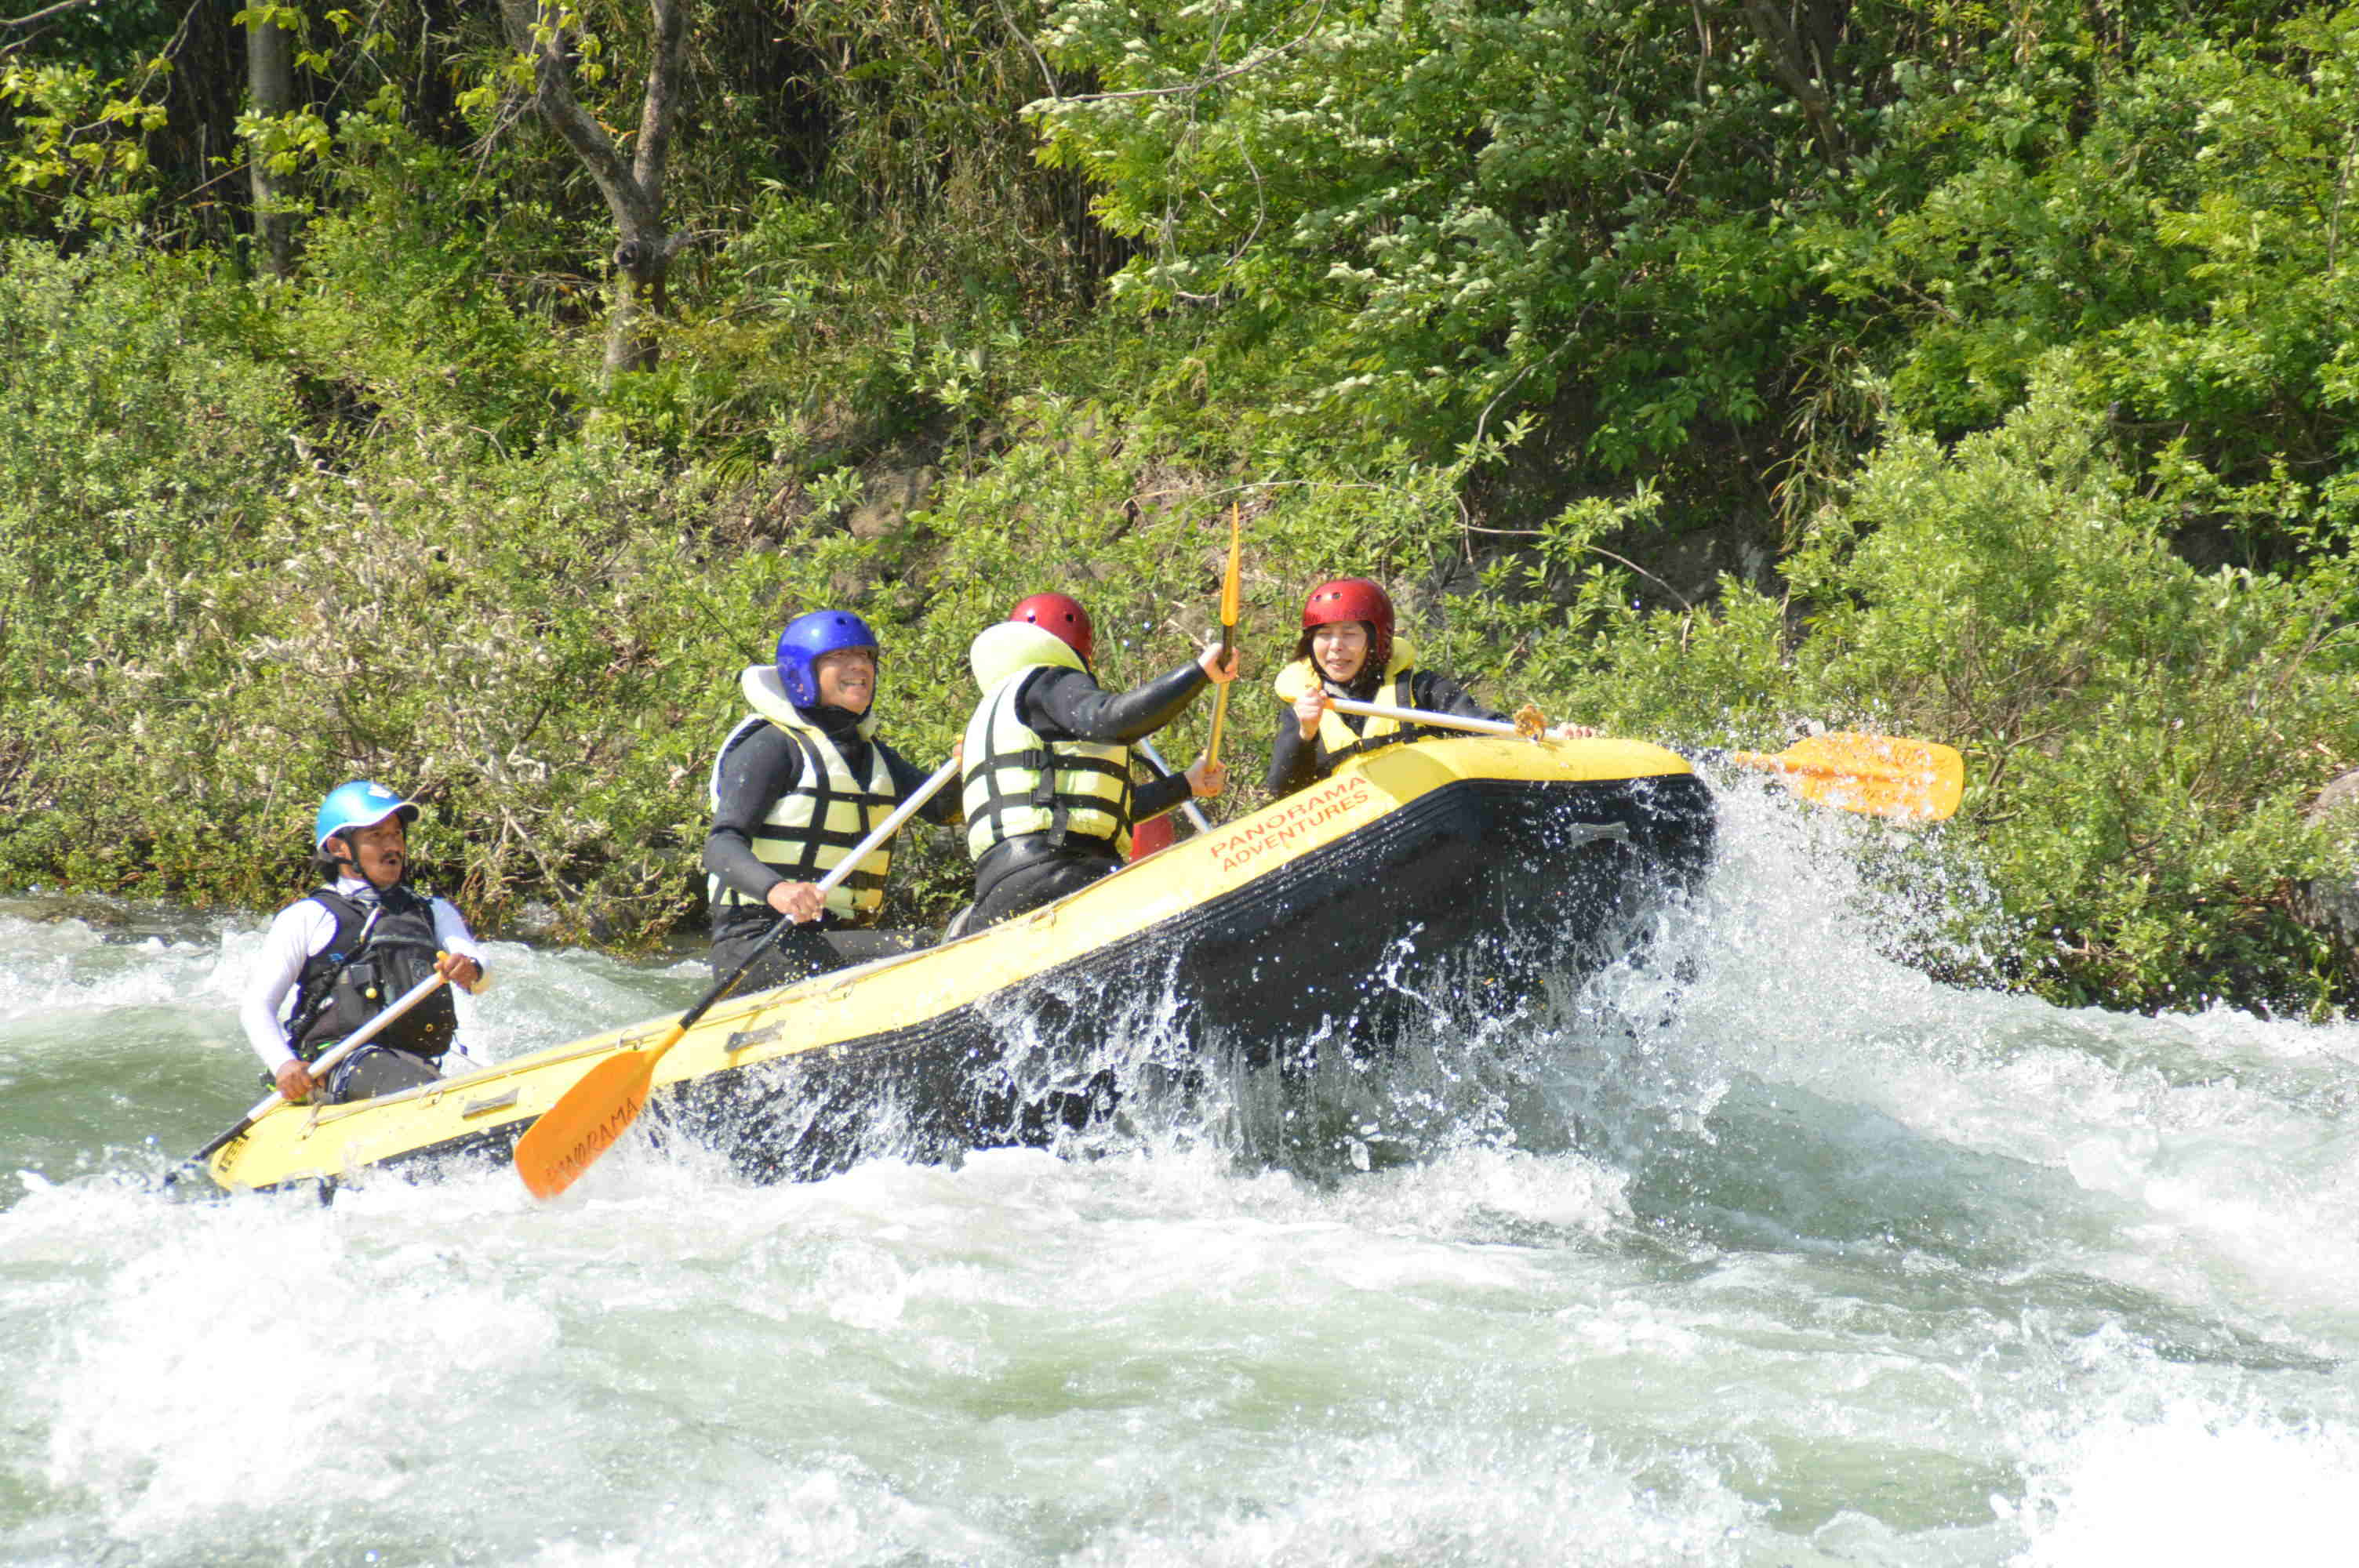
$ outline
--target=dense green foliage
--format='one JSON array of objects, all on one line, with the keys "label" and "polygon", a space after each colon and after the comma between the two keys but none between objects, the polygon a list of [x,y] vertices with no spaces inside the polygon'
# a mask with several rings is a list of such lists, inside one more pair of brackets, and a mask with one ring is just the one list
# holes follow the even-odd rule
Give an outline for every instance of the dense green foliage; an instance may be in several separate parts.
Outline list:
[{"label": "dense green foliage", "polygon": [[[921,761],[940,757],[962,719],[966,640],[1022,591],[1070,586],[1108,628],[1110,680],[1166,668],[1207,623],[1230,508],[1249,520],[1248,615],[1264,675],[1307,581],[1362,570],[1393,583],[1434,664],[1635,735],[1775,747],[1803,723],[1926,734],[1969,752],[1968,809],[1889,861],[1974,874],[1981,979],[2142,1008],[2221,998],[2319,1008],[2359,1000],[2345,956],[2296,914],[2330,847],[2300,809],[2359,753],[2350,547],[2359,512],[2359,9],[2328,5],[1832,5],[1115,3],[804,6],[699,0],[690,9],[664,200],[679,251],[652,370],[601,373],[616,230],[582,166],[540,116],[493,5],[403,0],[363,13],[279,5],[240,15],[294,33],[299,107],[263,117],[238,97],[244,35],[225,12],[127,5],[50,18],[0,44],[0,879],[268,906],[296,887],[310,805],[356,772],[416,788],[433,806],[425,848],[478,918],[635,943],[692,919],[709,752],[739,709],[734,677],[801,607],[850,602],[887,630],[890,730]],[[653,53],[647,14],[612,5],[557,15],[579,99],[629,149]],[[300,222],[291,276],[255,276],[243,159],[287,179]],[[952,903],[964,868],[937,834],[895,895],[912,916]],[[1249,697],[1238,730],[1249,758],[1268,712]]]}]

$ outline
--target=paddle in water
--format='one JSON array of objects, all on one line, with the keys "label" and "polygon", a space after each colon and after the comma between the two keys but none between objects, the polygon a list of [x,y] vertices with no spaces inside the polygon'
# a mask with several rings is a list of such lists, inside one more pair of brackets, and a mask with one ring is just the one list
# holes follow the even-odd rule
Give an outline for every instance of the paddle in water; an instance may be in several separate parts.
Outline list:
[{"label": "paddle in water", "polygon": [[[1962,797],[1964,768],[1962,753],[1943,744],[1897,737],[1845,733],[1813,735],[1779,753],[1728,752],[1726,758],[1739,765],[1778,773],[1794,793],[1814,803],[1864,814],[1906,820],[1944,820],[1955,813]],[[1517,723],[1330,697],[1330,705],[1339,711],[1427,727],[1461,730],[1477,733],[1533,738],[1534,721]]]},{"label": "paddle in water", "polygon": [[[637,1119],[650,1092],[656,1066],[711,1008],[726,997],[776,939],[796,922],[783,915],[742,963],[719,980],[653,1045],[622,1050],[585,1072],[516,1141],[514,1158],[518,1174],[534,1197],[548,1200],[568,1189]],[[823,898],[960,772],[955,758],[921,784],[815,885]]]}]

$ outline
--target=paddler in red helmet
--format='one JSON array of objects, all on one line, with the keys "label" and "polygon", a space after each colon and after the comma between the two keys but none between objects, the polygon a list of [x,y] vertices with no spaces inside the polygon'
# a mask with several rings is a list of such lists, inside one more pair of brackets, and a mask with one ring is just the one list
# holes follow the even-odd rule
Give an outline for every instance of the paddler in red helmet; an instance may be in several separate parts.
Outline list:
[{"label": "paddler in red helmet", "polygon": [[[1273,685],[1284,708],[1263,786],[1274,796],[1298,791],[1330,774],[1347,756],[1440,731],[1379,718],[1346,715],[1329,706],[1330,697],[1492,720],[1506,717],[1478,703],[1454,678],[1415,667],[1415,649],[1407,638],[1396,635],[1394,608],[1384,589],[1370,579],[1353,578],[1321,582],[1307,597],[1293,659],[1281,669]],[[1593,730],[1567,723],[1549,731],[1558,738],[1586,737]]]},{"label": "paddler in red helmet", "polygon": [[1015,606],[1007,621],[986,629],[972,645],[969,664],[982,695],[963,741],[962,803],[976,879],[976,900],[962,928],[972,931],[1045,904],[1121,868],[1134,824],[1172,809],[1190,795],[1215,796],[1225,787],[1226,767],[1201,758],[1183,773],[1133,784],[1131,744],[1174,720],[1207,684],[1233,681],[1238,665],[1234,651],[1223,661],[1216,646],[1159,677],[1119,695],[1103,691],[1091,670],[1094,632],[1083,606],[1065,594],[1050,592],[1028,596]]}]

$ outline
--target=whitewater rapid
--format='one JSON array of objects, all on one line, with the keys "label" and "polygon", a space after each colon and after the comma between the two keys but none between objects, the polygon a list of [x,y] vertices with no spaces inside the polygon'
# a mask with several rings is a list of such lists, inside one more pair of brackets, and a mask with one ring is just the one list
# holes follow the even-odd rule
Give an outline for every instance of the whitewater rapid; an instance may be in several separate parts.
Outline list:
[{"label": "whitewater rapid", "polygon": [[[1217,1126],[1166,1125],[1075,1154],[980,1153],[953,1169],[879,1160],[812,1185],[747,1186],[700,1151],[628,1140],[557,1205],[534,1206],[506,1172],[351,1185],[328,1207],[301,1195],[175,1202],[152,1179],[259,1098],[234,998],[263,920],[17,895],[0,906],[0,1558],[14,1563],[1027,1564],[2070,1564],[2341,1562],[2359,1474],[2359,1032],[2228,1012],[2141,1019],[1936,983],[1903,957],[1970,972],[1972,947],[1934,914],[1971,900],[1897,828],[1792,807],[1733,780],[1719,868],[1651,953],[1477,1041],[1439,1042],[1435,1061],[1511,1065],[1437,1095],[1412,1149],[1296,1170],[1245,1158]],[[687,1005],[703,969],[501,943],[466,1035],[494,1060]]]}]

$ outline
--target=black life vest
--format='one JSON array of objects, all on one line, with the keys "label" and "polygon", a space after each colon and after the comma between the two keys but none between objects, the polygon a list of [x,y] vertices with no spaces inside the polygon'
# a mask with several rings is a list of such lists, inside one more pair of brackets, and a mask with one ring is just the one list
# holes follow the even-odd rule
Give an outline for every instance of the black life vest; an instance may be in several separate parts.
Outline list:
[{"label": "black life vest", "polygon": [[[438,947],[429,900],[397,883],[373,904],[364,904],[326,887],[308,896],[329,911],[338,925],[328,946],[308,958],[300,971],[288,1033],[296,1054],[308,1064],[432,973]],[[439,1059],[450,1046],[458,1022],[450,988],[439,988],[374,1037],[377,1042],[429,1060]]]}]

